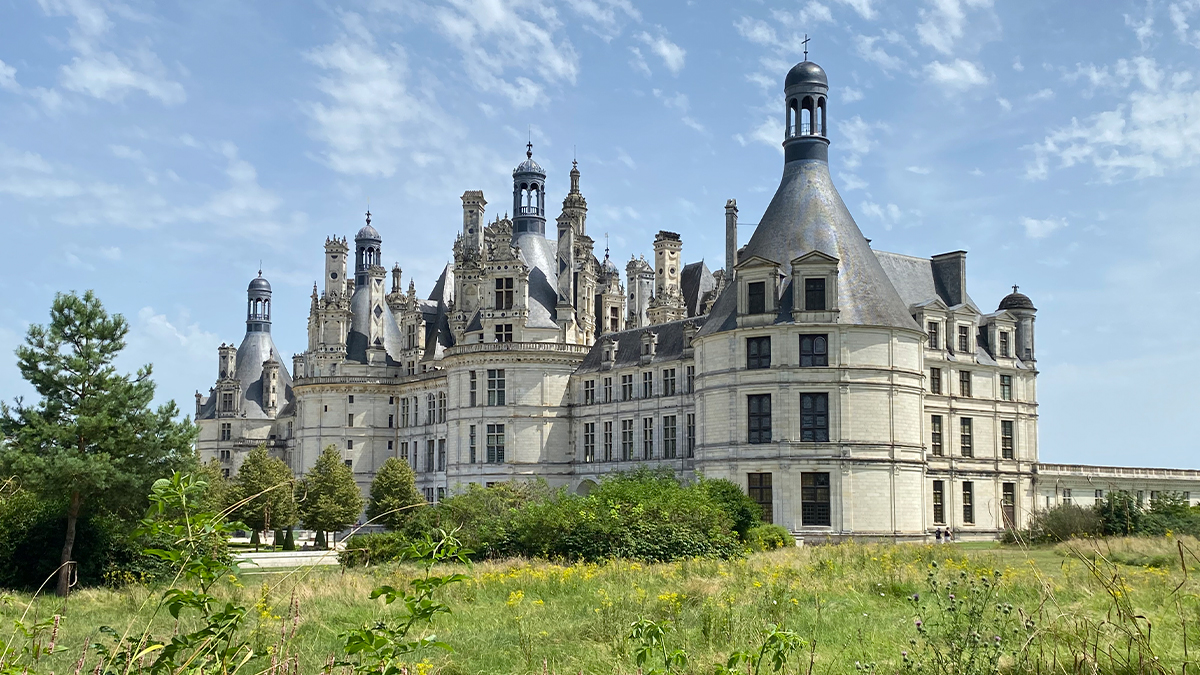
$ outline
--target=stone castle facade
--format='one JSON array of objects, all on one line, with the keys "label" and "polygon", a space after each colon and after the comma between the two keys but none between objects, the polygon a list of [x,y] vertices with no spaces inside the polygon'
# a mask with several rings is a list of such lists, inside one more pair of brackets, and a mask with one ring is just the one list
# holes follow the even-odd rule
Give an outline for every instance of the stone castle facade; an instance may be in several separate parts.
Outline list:
[{"label": "stone castle facade", "polygon": [[595,252],[577,165],[550,240],[547,236],[546,174],[528,151],[513,173],[512,214],[487,220],[482,191],[462,194],[463,221],[452,256],[430,293],[422,298],[400,269],[382,267],[382,237],[368,219],[351,242],[334,236],[325,241],[323,288],[312,288],[307,350],[292,357],[289,369],[271,340],[271,287],[260,274],[248,288],[247,333],[240,346],[218,348],[218,378],[208,395],[195,395],[200,451],[235,472],[246,452],[263,443],[300,475],[329,444],[337,447],[365,490],[387,457],[407,458],[428,501],[438,501],[463,486],[538,477],[586,494],[605,474],[644,465],[734,480],[760,504],[765,518],[812,538],[924,539],[936,527],[951,527],[967,538],[995,537],[1005,527],[1024,525],[1032,511],[1065,500],[1090,501],[1109,489],[1194,491],[1200,499],[1200,473],[1038,464],[1035,306],[1014,287],[991,312],[980,307],[967,292],[966,252],[958,251],[922,258],[873,250],[856,225],[828,174],[827,75],[807,60],[791,69],[785,80],[785,162],[780,186],[745,247],[738,248],[737,202],[725,204],[725,268],[712,273],[703,262],[684,263],[682,236],[659,231],[650,260],[632,257],[623,270]]}]

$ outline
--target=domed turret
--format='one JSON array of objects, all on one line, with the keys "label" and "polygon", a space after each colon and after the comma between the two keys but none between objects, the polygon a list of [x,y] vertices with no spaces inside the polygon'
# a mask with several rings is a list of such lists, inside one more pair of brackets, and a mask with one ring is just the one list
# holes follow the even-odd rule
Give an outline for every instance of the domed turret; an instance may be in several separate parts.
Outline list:
[{"label": "domed turret", "polygon": [[1024,309],[1037,311],[1030,297],[1017,291],[1019,287],[1013,286],[1013,292],[1003,298],[1000,303],[998,309],[1001,310]]},{"label": "domed turret", "polygon": [[807,159],[828,160],[828,144],[826,110],[829,88],[826,74],[819,64],[806,60],[794,66],[785,77],[785,162]]},{"label": "domed turret", "polygon": [[251,281],[248,287],[248,292],[264,291],[269,295],[271,292],[271,287],[268,281],[262,277],[261,269],[259,272],[259,276]]},{"label": "domed turret", "polygon": [[822,67],[814,62],[806,60],[794,66],[788,73],[785,80],[785,89],[795,86],[808,85],[819,85],[828,88],[828,82],[826,74]]},{"label": "domed turret", "polygon": [[1019,286],[1013,285],[1013,292],[1003,298],[999,304],[998,310],[1009,312],[1017,320],[1016,339],[1016,356],[1026,362],[1036,362],[1034,331],[1034,325],[1037,311],[1031,299],[1026,295],[1019,292]]},{"label": "domed turret", "polygon": [[264,332],[269,333],[271,323],[270,310],[272,292],[270,284],[262,275],[262,271],[259,269],[258,276],[249,283],[247,291],[248,298],[247,315],[247,332]]},{"label": "domed turret", "polygon": [[527,143],[526,160],[516,167],[513,172],[514,187],[513,216],[514,237],[529,232],[545,236],[545,184],[546,174],[540,165],[532,159],[532,142]]},{"label": "domed turret", "polygon": [[355,282],[356,288],[366,285],[369,269],[374,266],[381,266],[381,237],[377,230],[371,226],[371,214],[369,209],[366,213],[366,224],[358,232],[355,237],[356,247],[356,257]]}]

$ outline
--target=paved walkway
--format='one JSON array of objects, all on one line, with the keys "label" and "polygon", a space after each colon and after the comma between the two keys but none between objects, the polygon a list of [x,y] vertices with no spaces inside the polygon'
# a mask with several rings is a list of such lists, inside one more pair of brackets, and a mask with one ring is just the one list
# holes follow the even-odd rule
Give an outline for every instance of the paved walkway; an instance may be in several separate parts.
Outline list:
[{"label": "paved walkway", "polygon": [[312,566],[338,565],[337,556],[337,551],[331,550],[326,551],[311,550],[307,551],[249,552],[238,553],[233,556],[241,567],[243,572],[276,568],[292,568]]}]

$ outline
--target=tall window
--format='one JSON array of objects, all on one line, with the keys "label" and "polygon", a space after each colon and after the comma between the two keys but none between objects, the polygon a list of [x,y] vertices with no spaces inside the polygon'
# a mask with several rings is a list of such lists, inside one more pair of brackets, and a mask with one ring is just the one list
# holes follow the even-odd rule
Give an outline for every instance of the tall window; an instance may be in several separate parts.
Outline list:
[{"label": "tall window", "polygon": [[971,372],[964,370],[959,372],[959,382],[960,396],[965,397],[971,397],[972,393],[971,378]]},{"label": "tall window", "polygon": [[973,445],[972,418],[960,418],[960,454],[964,457],[973,457]]},{"label": "tall window", "polygon": [[412,399],[412,417],[411,426],[417,426],[420,424],[419,419],[420,410],[419,397],[415,396]]},{"label": "tall window", "polygon": [[[406,348],[413,349],[417,347],[417,340],[416,325],[411,323],[406,326]],[[410,372],[409,374],[414,374]]]},{"label": "tall window", "polygon": [[830,495],[830,476],[828,472],[802,472],[801,477],[801,491],[802,523],[806,526],[829,526],[831,522]]},{"label": "tall window", "polygon": [[768,394],[748,395],[748,443],[766,443],[771,441],[771,396]]},{"label": "tall window", "polygon": [[931,394],[942,394],[942,368],[932,368],[931,366],[929,382]]},{"label": "tall window", "polygon": [[747,353],[747,369],[762,369],[769,368],[771,364],[771,342],[770,337],[754,337],[746,339]]},{"label": "tall window", "polygon": [[486,430],[487,434],[486,438],[487,458],[488,463],[496,464],[505,462],[505,424],[488,424]]},{"label": "tall window", "polygon": [[1005,331],[1000,331],[998,334],[999,350],[999,356],[1004,357],[1010,357],[1010,343],[1009,332]]},{"label": "tall window", "polygon": [[394,414],[389,414],[388,417],[388,425],[387,423],[388,428],[394,428],[395,418]]},{"label": "tall window", "polygon": [[933,520],[934,524],[945,524],[945,504],[944,481],[938,480],[933,480],[933,494],[932,498],[933,506]]},{"label": "tall window", "polygon": [[488,379],[487,386],[487,395],[488,399],[487,404],[490,406],[501,406],[506,405],[505,398],[505,369],[489,369],[487,372]]},{"label": "tall window", "polygon": [[1003,459],[1014,459],[1014,422],[1011,420],[1001,420],[1001,450]]},{"label": "tall window", "polygon": [[510,277],[495,279],[495,308],[499,310],[505,310],[512,309],[514,304],[514,279]]},{"label": "tall window", "polygon": [[1000,375],[1000,389],[1001,399],[1007,401],[1013,400],[1012,383],[1012,375]]},{"label": "tall window", "polygon": [[801,442],[829,442],[828,410],[828,393],[803,393],[801,397]]},{"label": "tall window", "polygon": [[426,396],[426,410],[427,414],[426,419],[426,424],[429,425],[435,423],[436,417],[436,399],[434,394],[431,393]]},{"label": "tall window", "polygon": [[642,390],[641,397],[645,399],[653,397],[653,373],[648,371],[642,373]]},{"label": "tall window", "polygon": [[642,459],[647,460],[652,459],[654,446],[654,418],[647,417],[642,419],[643,435],[642,443],[643,451],[643,455]]},{"label": "tall window", "polygon": [[828,348],[826,335],[800,335],[800,367],[823,367],[828,366]]},{"label": "tall window", "polygon": [[400,452],[405,462],[409,463],[410,468],[413,467],[409,454],[409,442],[405,441],[401,441],[401,450]]},{"label": "tall window", "polygon": [[936,350],[940,349],[940,334],[939,323],[932,321],[927,322],[928,348],[932,350]]},{"label": "tall window", "polygon": [[826,280],[823,278],[806,278],[804,281],[805,303],[805,309],[808,311],[822,311],[826,309]]},{"label": "tall window", "polygon": [[605,421],[603,424],[603,459],[607,462],[613,460],[613,425],[612,421]]},{"label": "tall window", "polygon": [[695,413],[688,413],[686,416],[685,443],[686,447],[686,457],[691,458],[695,456],[696,435],[695,418]]},{"label": "tall window", "polygon": [[435,461],[436,443],[434,439],[430,439],[426,441],[426,446],[425,469],[427,472],[431,472],[435,470]]},{"label": "tall window", "polygon": [[963,325],[957,326],[958,352],[966,354],[969,350],[969,326]]},{"label": "tall window", "polygon": [[752,282],[747,285],[748,300],[747,309],[747,314],[761,314],[766,312],[766,307],[765,282]]},{"label": "tall window", "polygon": [[628,401],[633,399],[633,374],[623,374],[621,377],[621,401]]},{"label": "tall window", "polygon": [[930,419],[931,423],[931,454],[935,456],[944,456],[943,435],[943,419],[941,415],[932,415]]},{"label": "tall window", "polygon": [[513,324],[497,324],[495,327],[495,341],[504,343],[513,342]]},{"label": "tall window", "polygon": [[1016,487],[1015,483],[1002,483],[1002,495],[1001,502],[1003,522],[1005,529],[1011,529],[1015,527],[1015,499]]},{"label": "tall window", "polygon": [[773,522],[772,473],[747,473],[748,495],[760,508],[762,521],[769,524]]},{"label": "tall window", "polygon": [[232,392],[223,392],[221,396],[221,411],[229,412],[234,410],[234,397]]},{"label": "tall window", "polygon": [[477,371],[471,370],[473,371],[469,371],[469,406],[474,408],[477,404],[477,398],[478,384]]},{"label": "tall window", "polygon": [[690,393],[694,391],[695,368],[693,365],[686,366],[686,392]]},{"label": "tall window", "polygon": [[590,405],[595,403],[595,390],[596,380],[587,380],[584,382],[583,393],[583,401],[584,405]]},{"label": "tall window", "polygon": [[409,427],[410,412],[409,397],[403,397],[400,402],[400,417],[401,427]]},{"label": "tall window", "polygon": [[349,439],[351,440],[347,440],[347,448],[348,450],[352,450],[354,446],[354,442],[353,439]]},{"label": "tall window", "polygon": [[672,368],[662,370],[662,396],[672,396],[676,394],[676,369]]},{"label": "tall window", "polygon": [[589,422],[584,424],[583,444],[584,452],[583,461],[588,463],[595,462],[595,445],[596,439],[594,422]]},{"label": "tall window", "polygon": [[973,482],[965,480],[962,484],[962,497],[963,519],[964,524],[975,524],[973,503],[974,499]]},{"label": "tall window", "polygon": [[677,456],[677,416],[673,415],[663,416],[662,431],[662,456],[666,459],[675,459]]},{"label": "tall window", "polygon": [[619,331],[620,322],[619,315],[619,311],[617,307],[610,307],[609,326],[609,332],[615,332]]},{"label": "tall window", "polygon": [[606,404],[613,401],[613,382],[611,377],[605,377],[603,387],[603,399]]},{"label": "tall window", "polygon": [[437,419],[438,423],[444,423],[446,420],[447,400],[447,396],[445,392],[438,392],[437,397]]},{"label": "tall window", "polygon": [[621,420],[621,460],[625,461],[629,461],[633,459],[634,432],[634,421],[631,419]]},{"label": "tall window", "polygon": [[221,423],[220,427],[220,431],[219,440],[223,441],[227,441],[231,440],[232,435],[231,428],[231,423]]},{"label": "tall window", "polygon": [[477,461],[477,425],[469,425],[469,463],[474,465]]},{"label": "tall window", "polygon": [[347,427],[353,427],[354,425],[354,414],[350,412],[347,416]]},{"label": "tall window", "polygon": [[[1072,491],[1068,488],[1064,488],[1062,491],[1062,500],[1064,504],[1069,505],[1073,503],[1072,498]],[[1156,495],[1152,492],[1151,498],[1153,502]]]},{"label": "tall window", "polygon": [[437,471],[446,471],[446,438],[440,438],[437,443]]},{"label": "tall window", "polygon": [[355,402],[354,397],[354,395],[348,395],[348,404],[352,404]]}]

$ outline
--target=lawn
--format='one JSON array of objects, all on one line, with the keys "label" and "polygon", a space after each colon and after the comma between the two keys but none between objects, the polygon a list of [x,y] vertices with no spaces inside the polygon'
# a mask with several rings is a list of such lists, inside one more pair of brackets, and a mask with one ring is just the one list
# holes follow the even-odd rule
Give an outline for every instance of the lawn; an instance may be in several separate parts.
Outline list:
[{"label": "lawn", "polygon": [[[1200,561],[1187,551],[1200,551],[1196,540],[1128,540],[1030,549],[993,545],[894,545],[852,544],[781,550],[730,561],[698,560],[658,565],[619,561],[596,565],[514,560],[480,563],[464,569],[471,579],[452,586],[440,597],[454,612],[437,618],[432,630],[454,650],[418,654],[421,673],[636,673],[629,625],[641,618],[670,622],[667,646],[685,650],[689,665],[681,672],[710,673],[735,650],[757,649],[769,624],[796,632],[807,644],[786,666],[789,673],[901,672],[907,658],[931,668],[944,650],[969,651],[973,632],[988,649],[995,638],[1005,671],[1076,672],[1184,672],[1185,648],[1194,652],[1200,615]],[[300,673],[319,673],[331,655],[340,655],[340,633],[401,610],[367,598],[378,584],[405,584],[420,568],[405,565],[346,571],[329,567],[247,575],[223,583],[217,593],[253,609],[246,628],[262,651],[283,649],[299,658]],[[42,663],[55,672],[70,674],[85,644],[104,639],[100,626],[134,634],[149,626],[160,636],[170,636],[175,626],[164,611],[151,618],[162,589],[135,585],[117,589],[84,589],[66,601],[18,594],[2,610],[5,625],[27,613],[26,621],[64,614],[56,641],[63,647]],[[262,673],[271,663],[267,657],[250,662],[241,672]],[[1179,565],[1181,542],[1189,569]]]}]

